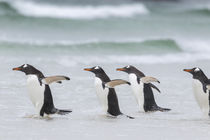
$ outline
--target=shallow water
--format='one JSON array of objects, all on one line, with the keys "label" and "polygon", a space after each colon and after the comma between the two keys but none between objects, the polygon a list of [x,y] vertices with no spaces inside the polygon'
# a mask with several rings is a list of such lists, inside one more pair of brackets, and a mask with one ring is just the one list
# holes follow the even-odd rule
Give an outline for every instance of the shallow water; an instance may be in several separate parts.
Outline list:
[{"label": "shallow water", "polygon": [[[134,121],[125,117],[113,118],[107,118],[102,111],[97,100],[93,84],[94,76],[88,72],[82,71],[82,68],[88,65],[66,66],[67,67],[57,64],[51,64],[44,61],[42,63],[33,60],[37,66],[43,71],[45,75],[65,74],[71,77],[71,81],[65,82],[62,85],[56,84],[51,85],[51,87],[56,107],[64,109],[72,109],[74,113],[64,116],[53,115],[51,119],[24,118],[24,116],[34,114],[35,111],[27,96],[26,87],[25,75],[19,72],[11,71],[12,65],[13,64],[3,63],[4,67],[1,71],[1,73],[5,73],[2,77],[1,85],[0,104],[2,110],[0,118],[1,128],[0,136],[4,139],[57,139],[59,138],[66,139],[70,138],[75,139],[79,139],[83,138],[88,139],[108,139],[106,138],[113,139],[117,138],[124,139],[130,138],[137,139],[141,138],[146,139],[177,139],[177,136],[182,136],[178,139],[208,139],[210,126],[210,122],[208,118],[203,116],[198,107],[192,94],[191,77],[188,73],[181,72],[183,68],[190,67],[195,64],[169,64],[147,65],[135,65],[147,74],[157,77],[162,82],[158,86],[162,92],[161,94],[154,92],[158,105],[173,109],[169,112],[140,113],[131,91],[130,87],[126,86],[117,87],[116,91],[119,99],[121,110],[124,113],[135,117]],[[110,64],[102,64],[107,73],[112,79],[117,78],[127,79],[127,74],[115,71],[114,67],[124,66],[125,64],[116,65]],[[201,67],[207,66],[206,64],[200,62],[196,64]],[[16,66],[22,62],[17,59]],[[103,138],[102,136],[107,136]]]}]

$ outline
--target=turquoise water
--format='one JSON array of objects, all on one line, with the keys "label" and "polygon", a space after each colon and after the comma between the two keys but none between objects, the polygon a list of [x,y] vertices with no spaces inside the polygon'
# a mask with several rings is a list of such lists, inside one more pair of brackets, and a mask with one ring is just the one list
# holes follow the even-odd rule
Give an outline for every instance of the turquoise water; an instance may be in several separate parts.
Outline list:
[{"label": "turquoise water", "polygon": [[[210,24],[210,7],[208,1],[197,3],[192,1],[168,2],[158,2],[117,1],[113,2],[109,1],[100,2],[90,1],[83,2],[75,1],[25,1],[18,0],[14,1],[0,1],[0,48],[2,53],[4,52],[12,53],[13,49],[17,49],[24,54],[30,53],[30,49],[38,52],[47,49],[53,53],[56,49],[67,55],[67,53],[77,55],[80,57],[80,53],[98,56],[103,55],[125,55],[147,57],[161,55],[165,59],[166,55],[171,55],[166,61],[177,59],[181,56],[187,58],[189,56],[197,56],[195,60],[210,59],[208,55],[209,51]],[[51,46],[52,50],[49,49]],[[23,49],[26,51],[21,51]]]}]

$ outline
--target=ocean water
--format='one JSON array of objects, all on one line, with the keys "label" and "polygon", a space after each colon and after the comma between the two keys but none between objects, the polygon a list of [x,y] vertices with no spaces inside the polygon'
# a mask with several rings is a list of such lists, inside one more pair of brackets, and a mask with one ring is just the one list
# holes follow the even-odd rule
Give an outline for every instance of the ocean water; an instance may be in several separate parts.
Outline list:
[{"label": "ocean water", "polygon": [[[182,71],[184,68],[201,67],[207,75],[210,75],[210,38],[210,1],[204,1],[161,1],[157,2],[153,1],[106,0],[102,1],[96,0],[32,0],[0,0],[0,59],[1,63],[0,72],[1,76],[0,81],[0,139],[9,140],[33,140],[38,139],[42,140],[73,139],[140,139],[173,140],[178,139],[183,140],[190,139],[209,140],[210,134],[210,119],[202,114],[193,96],[192,85],[192,76]],[[117,87],[116,90],[119,100],[121,111],[126,114],[133,116],[134,120],[121,117],[115,119],[106,117],[102,111],[95,94],[94,85],[94,74],[82,70],[84,68],[98,65],[104,68],[111,79],[128,79],[127,74],[114,70],[118,67],[122,67],[129,64],[134,65],[149,76],[153,76],[159,79],[161,83],[157,85],[161,89],[161,94],[154,92],[158,106],[172,108],[171,112],[140,113],[130,88],[126,85]],[[68,75],[72,80],[57,84],[51,85],[55,106],[62,109],[72,109],[74,113],[64,116],[53,115],[51,119],[40,119],[24,118],[24,116],[34,114],[35,111],[27,95],[26,86],[26,77],[23,73],[12,71],[13,67],[19,66],[25,63],[29,63],[42,71],[46,76],[55,75]]]}]

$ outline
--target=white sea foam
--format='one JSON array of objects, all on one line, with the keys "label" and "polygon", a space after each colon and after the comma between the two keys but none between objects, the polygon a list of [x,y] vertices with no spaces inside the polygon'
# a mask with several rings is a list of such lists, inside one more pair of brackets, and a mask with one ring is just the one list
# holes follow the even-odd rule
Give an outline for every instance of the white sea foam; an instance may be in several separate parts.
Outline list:
[{"label": "white sea foam", "polygon": [[175,43],[182,51],[189,52],[201,52],[205,53],[210,52],[210,46],[209,48],[210,41],[195,39],[190,39],[172,38],[148,38],[142,39],[144,38],[133,39],[109,40],[89,39],[91,40],[79,40],[75,41],[71,40],[34,40],[26,39],[12,38],[12,39],[5,36],[0,36],[0,43],[7,43],[27,45],[36,46],[67,46],[71,47],[72,46],[94,44],[99,44],[105,43],[109,44],[110,43],[117,43],[121,44],[126,43],[140,43],[140,44],[145,42],[164,41],[170,41]]},{"label": "white sea foam", "polygon": [[206,41],[198,39],[186,40],[180,39],[176,41],[178,45],[182,48],[183,51],[189,52],[204,53],[210,53],[210,42],[208,41]]},{"label": "white sea foam", "polygon": [[88,5],[90,6],[60,6],[48,4],[42,4],[29,1],[16,1],[11,3],[11,6],[16,9],[19,13],[26,16],[41,17],[59,18],[80,19],[87,19],[102,18],[113,17],[111,16],[118,17],[130,17],[141,14],[145,14],[149,13],[148,9],[144,5],[139,3],[137,4],[119,5],[115,6],[111,5],[95,6]]},{"label": "white sea foam", "polygon": [[198,54],[184,53],[180,53],[178,54],[174,54],[154,55],[139,55],[141,56],[135,55],[120,55],[122,56],[116,55],[96,56],[67,56],[63,57],[63,56],[56,60],[56,63],[67,67],[71,67],[76,65],[87,65],[106,64],[125,64],[123,63],[132,64],[163,64],[182,63],[182,64],[190,62],[194,62],[202,60],[210,60],[210,56],[207,54]]}]

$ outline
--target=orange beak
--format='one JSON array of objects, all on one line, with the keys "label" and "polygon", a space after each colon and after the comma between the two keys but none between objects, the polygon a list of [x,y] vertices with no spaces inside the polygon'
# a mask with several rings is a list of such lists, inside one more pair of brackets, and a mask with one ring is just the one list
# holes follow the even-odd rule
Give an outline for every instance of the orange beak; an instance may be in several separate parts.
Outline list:
[{"label": "orange beak", "polygon": [[182,71],[191,72],[192,72],[192,69],[185,69]]},{"label": "orange beak", "polygon": [[92,69],[90,68],[86,68],[83,70],[88,71],[92,71]]},{"label": "orange beak", "polygon": [[17,68],[13,68],[13,70],[20,71],[22,69],[18,67]]},{"label": "orange beak", "polygon": [[115,70],[120,71],[125,71],[125,69],[123,68],[118,68]]}]

